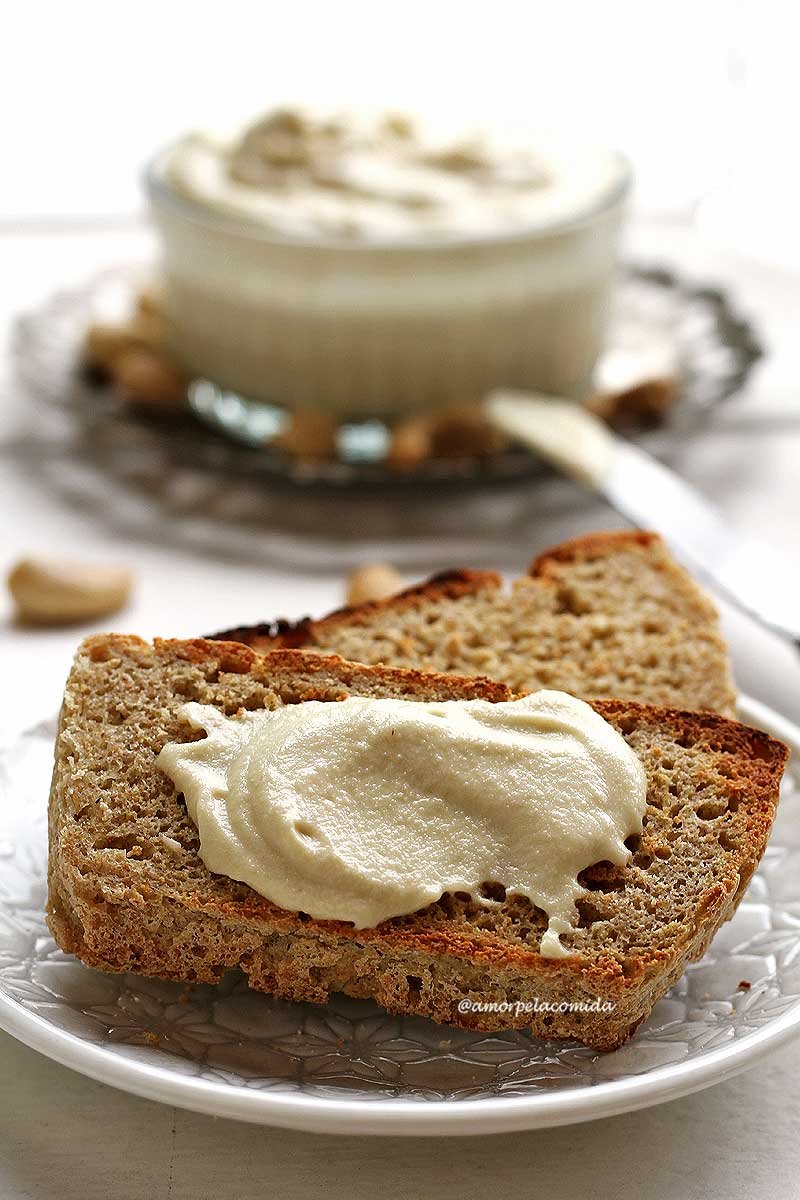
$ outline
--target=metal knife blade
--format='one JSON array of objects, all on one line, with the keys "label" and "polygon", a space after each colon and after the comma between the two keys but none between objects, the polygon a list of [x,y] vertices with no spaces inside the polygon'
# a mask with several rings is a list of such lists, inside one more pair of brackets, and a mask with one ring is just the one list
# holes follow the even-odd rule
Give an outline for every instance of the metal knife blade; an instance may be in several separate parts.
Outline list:
[{"label": "metal knife blade", "polygon": [[737,532],[714,504],[669,468],[637,446],[616,436],[599,419],[577,404],[559,399],[511,392],[495,392],[486,401],[486,412],[491,422],[585,485],[603,495],[614,508],[638,526],[661,532],[677,556],[741,608],[778,633],[800,642],[800,565],[766,544]]},{"label": "metal knife blade", "polygon": [[715,506],[674,472],[638,447],[621,439],[615,439],[614,453],[607,476],[600,490],[614,507],[637,525],[657,529],[679,556],[737,605],[780,634],[800,641],[800,571],[798,565],[768,545],[735,530]]}]

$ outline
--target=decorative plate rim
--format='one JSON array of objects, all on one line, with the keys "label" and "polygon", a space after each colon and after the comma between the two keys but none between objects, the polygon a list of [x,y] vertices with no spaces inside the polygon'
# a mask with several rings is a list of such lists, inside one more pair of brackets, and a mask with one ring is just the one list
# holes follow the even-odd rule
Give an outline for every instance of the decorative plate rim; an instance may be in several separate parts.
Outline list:
[{"label": "decorative plate rim", "polygon": [[[688,1061],[663,1065],[630,1078],[559,1092],[542,1092],[529,1096],[449,1100],[432,1100],[421,1098],[372,1100],[257,1091],[179,1074],[166,1067],[118,1057],[70,1032],[60,1029],[0,991],[0,1027],[16,1039],[57,1062],[91,1078],[139,1096],[210,1115],[275,1126],[324,1133],[427,1136],[488,1134],[557,1126],[602,1118],[676,1099],[735,1076],[800,1031],[800,1002],[753,1032]],[[790,767],[796,775],[800,769],[800,728],[761,702],[740,695],[738,715],[785,741],[795,755]]]}]

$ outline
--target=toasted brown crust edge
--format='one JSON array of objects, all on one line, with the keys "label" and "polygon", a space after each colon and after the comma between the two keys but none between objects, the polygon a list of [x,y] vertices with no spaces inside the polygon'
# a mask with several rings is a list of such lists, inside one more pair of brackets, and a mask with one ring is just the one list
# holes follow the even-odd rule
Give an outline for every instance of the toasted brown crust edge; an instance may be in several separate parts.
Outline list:
[{"label": "toasted brown crust edge", "polygon": [[[351,662],[336,654],[319,654],[294,648],[277,648],[261,653],[242,643],[201,638],[191,639],[156,639],[153,644],[156,651],[167,650],[186,660],[201,663],[213,659],[221,670],[245,674],[256,668],[263,675],[275,671],[288,675],[296,673],[335,675],[345,688],[361,678],[383,681],[410,695],[420,686],[431,687],[431,673],[415,668],[390,667],[382,665],[372,666]],[[514,694],[508,686],[484,676],[466,676],[449,673],[444,677],[451,687],[471,699],[484,699],[496,702],[512,699]]]},{"label": "toasted brown crust edge", "polygon": [[[497,572],[465,569],[451,570],[436,574],[381,601],[368,601],[358,605],[344,606],[316,619],[306,617],[294,623],[283,619],[249,626],[241,626],[208,635],[210,640],[238,641],[263,651],[280,647],[300,648],[314,645],[314,636],[340,624],[357,625],[380,612],[403,611],[443,599],[455,599],[502,587],[502,578]],[[637,530],[591,532],[558,544],[539,554],[530,565],[527,575],[546,583],[553,582],[553,568],[558,564],[600,558],[624,546],[648,547],[665,544],[656,532]]]},{"label": "toasted brown crust edge", "polygon": [[336,609],[319,619],[306,617],[294,623],[282,619],[274,622],[240,627],[208,635],[209,640],[237,641],[267,650],[271,647],[299,648],[313,643],[313,634],[341,623],[356,624],[380,611],[399,611],[421,606],[425,602],[446,599],[456,599],[488,589],[496,589],[502,587],[502,578],[497,572],[466,569],[455,569],[436,574],[425,581],[402,590],[383,600],[365,602]]},{"label": "toasted brown crust edge", "polygon": [[589,561],[603,557],[622,547],[632,547],[649,548],[655,545],[660,546],[666,551],[666,547],[660,535],[656,532],[636,529],[600,531],[577,536],[542,551],[531,563],[528,570],[528,576],[535,578],[546,578],[551,564],[585,561]]},{"label": "toasted brown crust edge", "polygon": [[[201,899],[183,901],[187,920],[197,921],[199,935],[209,923],[236,924],[241,937],[248,936],[251,948],[226,966],[242,965],[254,987],[294,999],[324,1002],[328,994],[324,975],[315,985],[282,972],[281,960],[268,949],[270,941],[292,938],[336,954],[357,950],[377,973],[364,970],[360,995],[372,995],[390,1011],[415,1013],[448,1023],[489,1030],[527,1027],[537,1036],[577,1037],[601,1050],[624,1042],[662,992],[679,977],[688,961],[701,955],[724,918],[731,916],[763,852],[775,812],[779,781],[789,751],[766,734],[712,713],[685,713],[624,700],[594,701],[593,708],[616,724],[644,719],[667,721],[697,742],[698,729],[707,748],[748,754],[754,791],[739,811],[747,826],[747,847],[700,900],[694,937],[670,954],[626,964],[625,972],[614,958],[585,966],[579,957],[551,961],[523,948],[478,946],[470,939],[429,931],[417,932],[405,925],[355,931],[346,923],[307,921],[273,906],[255,894],[246,903],[211,906]],[[453,964],[481,965],[508,978],[512,993],[522,997],[533,989],[536,996],[590,993],[615,999],[619,1011],[614,1023],[605,1021],[591,1028],[570,1022],[569,1015],[548,1025],[526,1013],[461,1014],[442,1004],[403,1005],[390,978],[431,964],[443,957]],[[133,969],[130,960],[114,956],[115,939],[129,921],[136,931],[137,906],[118,905],[112,914],[93,915],[91,945],[69,899],[70,889],[58,862],[51,861],[49,920],[58,943],[90,966],[117,971],[136,970],[161,977],[180,978],[170,967],[168,939],[152,939],[146,959]],[[403,669],[359,666],[337,658],[281,649],[264,657],[239,644],[195,639],[188,641],[156,641],[152,651],[198,662],[211,660],[223,670],[292,672],[337,674],[343,686],[364,674],[413,687],[420,680],[429,688],[432,675]],[[148,644],[133,636],[88,638],[85,649],[93,658],[104,659],[119,651],[149,652]],[[488,680],[445,676],[449,684],[488,698],[508,699],[509,690]],[[57,764],[53,785],[53,803],[57,803],[57,786],[65,764]],[[222,969],[206,981],[216,982]]]}]

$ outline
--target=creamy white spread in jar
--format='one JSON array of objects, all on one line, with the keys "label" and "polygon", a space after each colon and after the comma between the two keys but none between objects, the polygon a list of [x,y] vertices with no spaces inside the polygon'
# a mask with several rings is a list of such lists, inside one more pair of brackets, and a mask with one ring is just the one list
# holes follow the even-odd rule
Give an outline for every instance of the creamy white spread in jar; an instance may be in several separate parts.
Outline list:
[{"label": "creamy white spread in jar", "polygon": [[171,350],[186,372],[245,397],[295,409],[318,409],[344,417],[399,417],[413,412],[478,403],[494,387],[518,388],[578,398],[587,394],[604,335],[629,169],[616,152],[498,128],[474,133],[445,129],[429,119],[345,116],[282,108],[230,138],[190,133],[158,153],[147,176],[152,212],[159,230]]},{"label": "creamy white spread in jar", "polygon": [[168,153],[163,171],[175,192],[221,214],[263,226],[277,234],[310,239],[329,237],[357,242],[408,242],[507,233],[569,219],[602,202],[620,179],[620,160],[610,152],[582,148],[579,153],[562,147],[540,148],[495,132],[451,133],[420,126],[405,117],[316,116],[298,109],[281,109],[268,114],[231,140],[197,132],[183,137]]},{"label": "creamy white spread in jar", "polygon": [[156,762],[184,795],[189,814],[198,827],[201,857],[210,870],[244,882],[281,908],[366,928],[424,907],[448,892],[467,892],[483,904],[482,884],[501,884],[508,893],[524,895],[549,917],[540,952],[550,958],[569,954],[559,937],[574,928],[575,900],[584,893],[577,876],[596,861],[628,862],[625,839],[640,832],[646,803],[646,780],[642,764],[619,733],[586,703],[562,692],[542,691],[511,702],[465,701],[431,702],[350,697],[340,702],[310,702],[226,717],[213,707],[189,702],[179,711],[191,727],[208,732],[203,740],[165,745]]}]

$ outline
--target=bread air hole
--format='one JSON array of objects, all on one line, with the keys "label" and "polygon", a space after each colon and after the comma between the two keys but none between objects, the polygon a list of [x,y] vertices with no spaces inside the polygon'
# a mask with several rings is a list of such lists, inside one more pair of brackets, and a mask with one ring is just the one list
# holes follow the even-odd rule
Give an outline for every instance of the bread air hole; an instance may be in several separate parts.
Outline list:
[{"label": "bread air hole", "polygon": [[406,977],[407,981],[409,999],[420,995],[422,987],[422,978],[413,975],[409,975]]},{"label": "bread air hole", "polygon": [[94,846],[95,850],[123,850],[129,858],[151,858],[153,850],[149,842],[140,835],[132,833],[127,835],[111,836],[101,840],[95,841]]},{"label": "bread air hole", "polygon": [[608,893],[621,890],[625,887],[625,878],[622,871],[606,860],[592,866],[578,875],[578,883],[590,892]]},{"label": "bread air hole", "polygon": [[318,841],[320,836],[319,831],[310,823],[306,821],[300,820],[294,822],[294,831],[302,838],[310,842]]},{"label": "bread air hole", "polygon": [[596,903],[589,898],[580,898],[576,903],[578,914],[578,928],[586,928],[596,922],[606,920],[608,916]]},{"label": "bread air hole", "polygon": [[484,881],[479,888],[479,894],[481,898],[490,902],[501,903],[506,899],[506,889],[502,884],[491,881]]},{"label": "bread air hole", "polygon": [[708,802],[699,806],[696,810],[696,814],[698,818],[704,821],[709,821],[714,820],[723,815],[727,810],[727,806],[723,804]]}]

